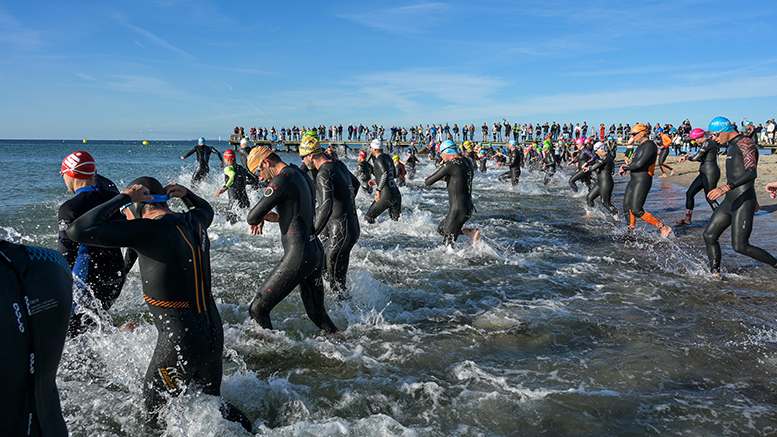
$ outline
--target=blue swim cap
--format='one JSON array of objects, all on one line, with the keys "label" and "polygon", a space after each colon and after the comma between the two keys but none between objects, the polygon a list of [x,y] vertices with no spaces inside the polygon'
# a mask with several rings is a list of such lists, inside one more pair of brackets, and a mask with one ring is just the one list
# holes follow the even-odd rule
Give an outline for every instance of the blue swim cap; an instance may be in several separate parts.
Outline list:
[{"label": "blue swim cap", "polygon": [[613,140],[615,139],[611,136],[608,136],[607,139],[609,141]]},{"label": "blue swim cap", "polygon": [[412,148],[407,148],[406,151],[406,153],[411,154],[412,152]]},{"label": "blue swim cap", "polygon": [[510,140],[509,143],[509,145],[514,146],[518,145],[517,144],[515,140]]},{"label": "blue swim cap", "polygon": [[440,152],[446,154],[452,155],[457,153],[457,148],[456,143],[452,140],[448,139],[450,140],[445,140],[440,146]]},{"label": "blue swim cap", "polygon": [[713,119],[709,124],[708,131],[717,132],[730,132],[735,130],[733,125],[730,120],[722,116],[718,116]]},{"label": "blue swim cap", "polygon": [[746,126],[752,126],[753,124],[753,122],[752,121],[748,121],[743,124]]},{"label": "blue swim cap", "polygon": [[200,137],[198,141],[198,143],[203,144],[205,143],[205,141],[204,137]]}]

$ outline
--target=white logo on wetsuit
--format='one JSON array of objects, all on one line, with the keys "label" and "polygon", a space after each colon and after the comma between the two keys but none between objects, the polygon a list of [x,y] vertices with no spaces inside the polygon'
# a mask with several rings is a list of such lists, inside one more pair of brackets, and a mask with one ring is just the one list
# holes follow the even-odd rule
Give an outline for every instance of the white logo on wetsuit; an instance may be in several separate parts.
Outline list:
[{"label": "white logo on wetsuit", "polygon": [[273,188],[268,186],[265,191],[264,194],[265,197],[269,197],[270,196],[274,193],[274,189]]},{"label": "white logo on wetsuit", "polygon": [[19,305],[16,303],[14,303],[13,306],[17,318],[18,326],[18,327],[21,333],[25,333],[25,330],[21,317],[22,316]]}]

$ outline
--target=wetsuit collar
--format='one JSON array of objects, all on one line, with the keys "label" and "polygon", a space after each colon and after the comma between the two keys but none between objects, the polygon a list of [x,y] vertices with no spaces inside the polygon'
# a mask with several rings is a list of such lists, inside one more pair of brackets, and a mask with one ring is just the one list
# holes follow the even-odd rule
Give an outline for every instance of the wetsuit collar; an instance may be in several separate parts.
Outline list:
[{"label": "wetsuit collar", "polygon": [[96,185],[91,185],[79,188],[75,192],[76,196],[82,192],[98,191],[99,190],[99,186],[95,184]]}]

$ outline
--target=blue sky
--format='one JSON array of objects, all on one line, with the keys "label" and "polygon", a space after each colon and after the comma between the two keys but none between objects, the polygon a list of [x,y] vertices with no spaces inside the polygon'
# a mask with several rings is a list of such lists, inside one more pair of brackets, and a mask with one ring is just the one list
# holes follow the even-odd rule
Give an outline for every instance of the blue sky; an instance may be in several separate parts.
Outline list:
[{"label": "blue sky", "polygon": [[227,137],[234,127],[353,123],[399,125],[442,123],[492,123],[505,117],[512,122],[564,122],[613,123],[655,122],[679,124],[685,118],[702,128],[715,116],[723,115],[738,121],[745,117],[758,123],[777,116],[777,7],[774,2],[668,1],[511,1],[273,2],[149,1],[113,2],[76,0],[67,2],[4,2],[0,8],[0,138],[181,139]]}]

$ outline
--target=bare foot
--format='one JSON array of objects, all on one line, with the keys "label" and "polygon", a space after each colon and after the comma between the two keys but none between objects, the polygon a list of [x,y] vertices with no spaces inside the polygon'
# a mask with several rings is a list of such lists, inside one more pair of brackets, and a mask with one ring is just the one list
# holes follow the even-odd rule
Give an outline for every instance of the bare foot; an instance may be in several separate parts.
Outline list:
[{"label": "bare foot", "polygon": [[614,221],[618,222],[622,220],[621,219],[619,215],[619,213],[618,215],[617,213],[612,216]]},{"label": "bare foot", "polygon": [[667,238],[672,231],[672,227],[665,225],[661,228],[661,237],[663,238]]},{"label": "bare foot", "polygon": [[666,178],[667,176],[665,173],[661,175],[660,178]]},{"label": "bare foot", "polygon": [[481,233],[479,229],[476,229],[473,236],[472,235],[472,240],[473,246],[477,244],[479,240]]},{"label": "bare foot", "polygon": [[128,332],[126,331],[133,333],[136,327],[134,323],[130,321],[123,324],[118,327],[118,328],[120,332]]},{"label": "bare foot", "polygon": [[682,219],[682,220],[676,222],[676,224],[680,226],[687,225],[691,225],[691,221],[690,221],[686,219]]},{"label": "bare foot", "polygon": [[671,176],[675,175],[674,174],[674,170],[672,168],[670,175]]}]

